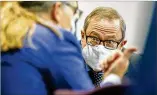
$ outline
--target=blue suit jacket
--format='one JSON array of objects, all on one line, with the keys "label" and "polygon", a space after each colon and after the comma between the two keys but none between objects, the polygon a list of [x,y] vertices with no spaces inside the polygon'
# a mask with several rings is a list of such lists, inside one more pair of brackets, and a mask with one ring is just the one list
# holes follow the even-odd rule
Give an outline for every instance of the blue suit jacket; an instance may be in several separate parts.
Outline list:
[{"label": "blue suit jacket", "polygon": [[36,28],[34,33],[31,38],[32,43],[33,47],[28,42],[29,38],[27,37],[25,38],[24,43],[24,47],[18,50],[11,51],[2,53],[1,63],[2,75],[2,94],[5,95],[27,95],[25,94],[34,95],[45,95],[51,93],[53,89],[59,89],[63,88],[77,90],[91,90],[95,87],[94,86],[91,81],[85,69],[84,64],[83,58],[81,53],[81,49],[79,44],[73,35],[65,30],[59,29],[63,35],[63,39],[59,39],[52,31],[47,28],[40,25],[36,25]]}]

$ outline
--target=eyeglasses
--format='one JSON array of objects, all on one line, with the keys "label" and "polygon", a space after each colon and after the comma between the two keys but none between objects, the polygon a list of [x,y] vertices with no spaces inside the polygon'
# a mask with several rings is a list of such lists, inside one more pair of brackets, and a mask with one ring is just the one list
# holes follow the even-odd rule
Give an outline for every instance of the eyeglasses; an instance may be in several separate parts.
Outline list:
[{"label": "eyeglasses", "polygon": [[108,49],[115,50],[113,49],[117,49],[117,48],[120,43],[120,42],[115,41],[111,40],[107,40],[103,41],[96,37],[92,36],[86,36],[87,45],[88,44],[93,46],[100,45],[101,41],[102,42],[104,47]]},{"label": "eyeglasses", "polygon": [[[84,11],[81,11],[78,7],[77,2],[75,2],[74,6],[73,4],[69,2],[70,3],[66,2],[62,3],[70,7],[70,9],[71,7],[74,12],[74,14],[77,14],[80,18],[81,16],[83,12]],[[73,1],[73,3],[74,3],[74,2]]]}]

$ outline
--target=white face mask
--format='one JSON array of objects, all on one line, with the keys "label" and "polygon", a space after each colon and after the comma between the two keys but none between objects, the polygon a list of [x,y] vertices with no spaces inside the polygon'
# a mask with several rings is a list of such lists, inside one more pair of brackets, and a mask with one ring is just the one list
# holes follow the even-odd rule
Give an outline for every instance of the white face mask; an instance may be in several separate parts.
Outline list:
[{"label": "white face mask", "polygon": [[101,62],[102,61],[110,55],[111,55],[114,50],[112,50],[106,49],[103,45],[93,46],[87,45],[83,48],[82,53],[85,61],[93,70],[97,71],[101,71],[101,70],[100,66]]}]

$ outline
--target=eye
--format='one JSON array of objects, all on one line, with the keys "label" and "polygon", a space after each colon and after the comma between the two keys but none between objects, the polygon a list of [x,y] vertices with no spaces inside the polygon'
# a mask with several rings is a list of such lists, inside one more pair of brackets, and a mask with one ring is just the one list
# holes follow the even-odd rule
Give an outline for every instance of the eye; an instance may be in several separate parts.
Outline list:
[{"label": "eye", "polygon": [[97,41],[98,41],[100,40],[96,37],[92,37],[92,40]]},{"label": "eye", "polygon": [[99,44],[100,42],[99,38],[92,36],[88,36],[87,39],[87,43],[89,43],[94,46]]},{"label": "eye", "polygon": [[104,42],[106,46],[107,45],[112,45],[113,43],[114,42],[108,40]]},{"label": "eye", "polygon": [[107,44],[113,44],[115,42],[111,41],[107,41]]},{"label": "eye", "polygon": [[114,41],[110,40],[108,40],[104,42],[104,46],[108,48],[113,49],[117,48],[118,43]]}]

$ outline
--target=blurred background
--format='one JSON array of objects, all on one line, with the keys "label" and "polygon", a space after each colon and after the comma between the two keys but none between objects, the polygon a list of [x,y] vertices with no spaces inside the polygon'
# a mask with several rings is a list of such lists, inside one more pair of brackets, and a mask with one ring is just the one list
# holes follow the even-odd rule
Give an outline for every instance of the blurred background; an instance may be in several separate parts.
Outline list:
[{"label": "blurred background", "polygon": [[92,1],[94,2],[89,2],[79,1],[78,4],[79,8],[82,12],[82,14],[76,25],[77,27],[74,33],[73,31],[73,33],[77,38],[79,41],[81,38],[81,30],[83,26],[84,22],[84,21],[86,17],[91,11],[97,7],[101,6],[110,7],[111,7],[117,10],[123,18],[125,20],[126,26],[126,35],[125,39],[128,41],[125,47],[134,46],[138,48],[138,52],[136,53],[143,53],[143,49],[144,43],[146,39],[148,30],[149,29],[149,25],[151,20],[153,5],[154,2],[120,2],[98,2]]}]

